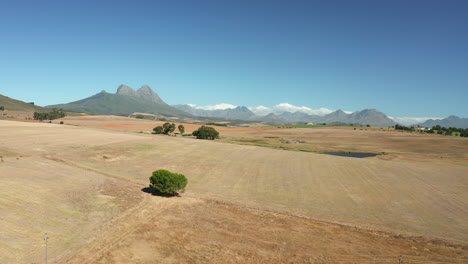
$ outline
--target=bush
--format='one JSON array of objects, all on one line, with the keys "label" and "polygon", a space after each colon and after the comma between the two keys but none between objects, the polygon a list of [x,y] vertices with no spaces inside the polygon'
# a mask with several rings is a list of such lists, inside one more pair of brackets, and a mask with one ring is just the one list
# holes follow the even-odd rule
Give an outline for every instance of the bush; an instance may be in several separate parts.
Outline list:
[{"label": "bush", "polygon": [[169,196],[173,196],[178,195],[178,192],[184,192],[187,184],[187,179],[184,175],[170,172],[166,170],[158,170],[153,172],[150,178],[150,184],[149,186],[153,193]]},{"label": "bush", "polygon": [[161,134],[163,131],[163,127],[162,126],[158,126],[154,128],[153,129],[154,133],[157,134]]},{"label": "bush", "polygon": [[5,110],[4,106],[0,106],[0,111],[4,111]]},{"label": "bush", "polygon": [[60,124],[64,124],[64,122],[62,121],[60,121]]},{"label": "bush", "polygon": [[137,119],[144,119],[145,118],[144,115],[138,114],[134,117]]},{"label": "bush", "polygon": [[219,132],[214,129],[215,128],[204,126],[202,126],[197,130],[192,133],[197,139],[208,139],[213,140],[217,138],[219,138]]}]

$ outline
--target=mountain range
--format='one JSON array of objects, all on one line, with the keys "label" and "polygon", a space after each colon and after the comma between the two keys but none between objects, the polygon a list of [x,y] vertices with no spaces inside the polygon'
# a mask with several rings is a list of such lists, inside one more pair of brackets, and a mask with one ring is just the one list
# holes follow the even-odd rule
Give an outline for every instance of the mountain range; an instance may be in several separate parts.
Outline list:
[{"label": "mountain range", "polygon": [[280,114],[274,114],[272,113],[265,116],[258,116],[246,107],[242,107],[230,108],[222,110],[208,110],[198,109],[188,105],[174,105],[174,107],[189,113],[195,116],[209,117],[213,117],[233,120],[234,119],[240,120],[257,121],[276,124],[289,123],[333,123],[356,124],[376,126],[392,126],[397,123],[384,114],[374,109],[367,109],[348,114],[341,110],[338,110],[323,116],[315,115],[311,115],[301,112],[297,112],[293,113],[289,112],[284,112]]},{"label": "mountain range", "polygon": [[[57,108],[65,110],[89,113],[99,115],[122,115],[126,116],[137,112],[172,117],[192,118],[197,117],[231,120],[253,121],[271,124],[312,123],[325,123],[330,124],[334,123],[366,125],[385,127],[397,124],[396,122],[380,111],[373,109],[367,109],[350,113],[339,110],[323,115],[308,114],[300,111],[292,112],[285,111],[277,113],[271,113],[263,116],[257,115],[245,106],[241,106],[230,108],[210,110],[202,109],[193,105],[184,104],[174,105],[169,105],[162,100],[149,86],[145,85],[137,90],[125,85],[120,85],[115,94],[104,91],[84,99],[65,104],[52,105],[45,108],[30,103],[26,103],[0,95],[0,105],[5,106],[5,109],[12,110],[42,111],[46,109]],[[426,127],[431,127],[435,125],[440,125],[446,127],[468,128],[468,118],[460,118],[455,116],[451,116],[447,118],[438,120],[430,119],[418,125]]]},{"label": "mountain range", "polygon": [[443,127],[449,127],[464,128],[468,128],[468,118],[462,118],[455,116],[449,116],[449,117],[442,119],[438,120],[430,119],[418,125],[425,127],[432,127],[438,125],[442,126]]}]

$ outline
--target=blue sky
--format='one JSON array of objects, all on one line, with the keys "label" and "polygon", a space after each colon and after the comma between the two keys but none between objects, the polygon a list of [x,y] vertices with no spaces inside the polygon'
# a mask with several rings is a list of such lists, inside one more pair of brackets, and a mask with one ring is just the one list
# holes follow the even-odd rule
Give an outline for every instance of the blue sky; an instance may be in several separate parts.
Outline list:
[{"label": "blue sky", "polygon": [[374,108],[396,117],[445,117],[453,114],[468,118],[468,0],[429,1],[344,1],[252,1],[203,0],[181,1],[18,1],[0,1],[0,94],[42,105],[65,103],[91,96],[103,90],[114,92],[121,83],[136,88],[148,84],[169,104],[190,103],[200,105],[210,105],[221,103],[250,106],[271,106],[282,103],[313,108],[341,109],[351,111]]}]

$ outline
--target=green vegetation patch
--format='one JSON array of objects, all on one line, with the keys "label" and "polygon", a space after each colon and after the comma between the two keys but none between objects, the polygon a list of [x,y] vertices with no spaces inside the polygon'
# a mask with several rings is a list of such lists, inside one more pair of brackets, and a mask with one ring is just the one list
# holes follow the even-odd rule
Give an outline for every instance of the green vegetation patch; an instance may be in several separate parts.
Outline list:
[{"label": "green vegetation patch", "polygon": [[211,123],[206,123],[206,125],[218,126],[227,127],[227,124],[221,123],[217,123],[209,122]]},{"label": "green vegetation patch", "polygon": [[161,169],[153,172],[150,178],[150,183],[149,187],[152,192],[159,195],[166,196],[174,196],[180,194],[177,192],[184,192],[188,181],[186,177],[182,174],[175,173],[165,170]]}]

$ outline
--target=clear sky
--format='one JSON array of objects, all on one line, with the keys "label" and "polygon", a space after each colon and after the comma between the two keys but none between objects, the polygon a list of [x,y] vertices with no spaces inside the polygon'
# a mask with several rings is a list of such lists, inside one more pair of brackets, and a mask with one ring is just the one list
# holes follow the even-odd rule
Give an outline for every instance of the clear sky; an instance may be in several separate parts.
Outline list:
[{"label": "clear sky", "polygon": [[317,108],[341,109],[351,111],[374,108],[396,117],[445,117],[449,115],[468,116],[468,1],[445,0],[435,1],[422,0],[316,1],[253,0],[121,1],[47,1],[0,1],[0,94],[42,105],[65,103],[85,98],[101,91],[114,92],[121,83],[136,88],[148,84],[169,104],[190,103],[200,105],[223,103],[250,106],[271,106],[281,103]]}]

